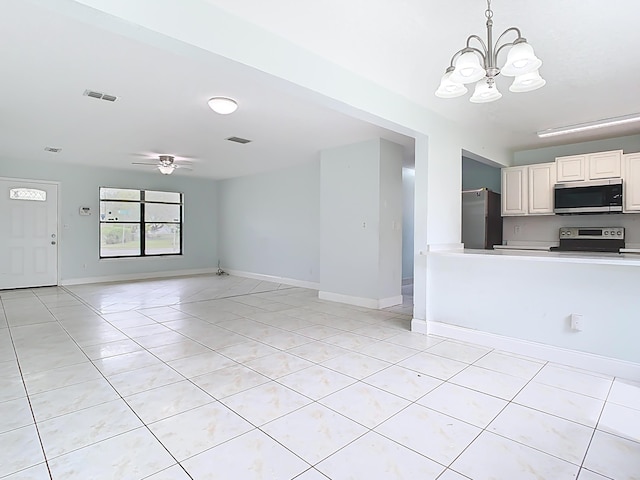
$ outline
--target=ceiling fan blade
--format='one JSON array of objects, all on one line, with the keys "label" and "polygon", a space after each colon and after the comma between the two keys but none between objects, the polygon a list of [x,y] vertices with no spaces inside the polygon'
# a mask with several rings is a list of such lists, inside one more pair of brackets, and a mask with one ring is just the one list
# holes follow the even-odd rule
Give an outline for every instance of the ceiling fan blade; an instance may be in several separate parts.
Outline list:
[{"label": "ceiling fan blade", "polygon": [[152,166],[156,166],[159,164],[156,162],[157,163],[140,162],[132,162],[132,165],[145,165]]},{"label": "ceiling fan blade", "polygon": [[190,165],[186,165],[182,163],[180,164],[174,163],[175,167],[178,168],[186,170],[193,170],[192,166]]}]

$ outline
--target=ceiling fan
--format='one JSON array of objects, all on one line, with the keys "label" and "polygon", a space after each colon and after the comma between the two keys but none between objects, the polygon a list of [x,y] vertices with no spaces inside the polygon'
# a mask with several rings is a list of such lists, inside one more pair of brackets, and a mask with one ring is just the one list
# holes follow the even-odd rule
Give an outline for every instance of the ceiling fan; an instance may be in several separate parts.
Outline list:
[{"label": "ceiling fan", "polygon": [[159,155],[157,162],[132,162],[133,165],[139,165],[152,166],[157,167],[161,174],[168,175],[172,174],[175,169],[179,168],[187,170],[192,170],[191,163],[178,160],[176,160],[174,156],[168,155]]}]

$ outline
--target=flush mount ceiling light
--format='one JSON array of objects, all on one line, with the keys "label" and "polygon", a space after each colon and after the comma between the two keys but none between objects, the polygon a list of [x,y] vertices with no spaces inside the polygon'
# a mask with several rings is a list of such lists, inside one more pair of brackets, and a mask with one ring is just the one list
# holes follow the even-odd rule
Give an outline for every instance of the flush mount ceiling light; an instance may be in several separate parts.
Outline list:
[{"label": "flush mount ceiling light", "polygon": [[635,122],[640,122],[640,113],[623,116],[604,119],[586,123],[578,124],[562,127],[548,129],[537,132],[538,137],[542,138],[554,136],[574,133],[596,129],[620,125]]},{"label": "flush mount ceiling light", "polygon": [[224,115],[233,113],[238,107],[237,103],[234,99],[226,97],[212,97],[208,102],[209,107],[216,113]]},{"label": "flush mount ceiling light", "polygon": [[[441,98],[454,98],[464,95],[468,91],[464,84],[476,82],[474,93],[469,100],[474,103],[485,103],[495,101],[502,97],[496,86],[495,79],[500,73],[515,78],[509,89],[512,92],[526,92],[535,90],[545,85],[545,80],[540,77],[538,70],[543,62],[535,56],[533,49],[522,36],[520,30],[515,27],[507,28],[493,44],[493,12],[491,8],[491,0],[487,0],[486,18],[487,38],[486,44],[478,35],[472,35],[467,38],[465,47],[454,54],[437,90],[434,94]],[[498,67],[498,56],[504,48],[509,48],[505,63],[502,67]],[[517,38],[511,42],[505,42],[504,37],[512,32],[516,34]],[[474,40],[480,45],[475,47],[471,45]]]}]

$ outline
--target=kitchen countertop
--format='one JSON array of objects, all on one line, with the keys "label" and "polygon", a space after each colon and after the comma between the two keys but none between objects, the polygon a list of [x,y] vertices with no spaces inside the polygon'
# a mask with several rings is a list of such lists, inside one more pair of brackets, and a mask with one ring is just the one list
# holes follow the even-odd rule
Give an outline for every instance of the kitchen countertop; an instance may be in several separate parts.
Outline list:
[{"label": "kitchen countertop", "polygon": [[548,262],[594,264],[621,265],[640,266],[640,256],[636,253],[598,253],[545,251],[537,250],[508,249],[486,250],[463,249],[465,250],[453,250],[433,252],[434,255],[444,255],[483,256],[501,258],[507,260],[511,258],[516,258],[520,260],[524,260]]}]

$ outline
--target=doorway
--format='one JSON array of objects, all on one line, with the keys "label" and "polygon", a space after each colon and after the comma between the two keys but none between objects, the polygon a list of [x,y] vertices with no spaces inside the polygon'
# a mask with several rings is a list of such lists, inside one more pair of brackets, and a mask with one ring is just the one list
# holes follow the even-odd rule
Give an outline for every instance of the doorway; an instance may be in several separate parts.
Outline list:
[{"label": "doorway", "polygon": [[6,289],[58,285],[58,184],[12,179],[0,179],[0,217],[2,224],[0,228],[0,289]]}]

